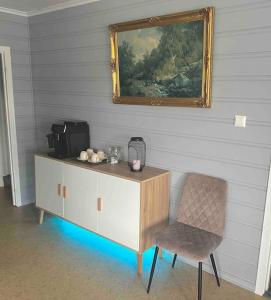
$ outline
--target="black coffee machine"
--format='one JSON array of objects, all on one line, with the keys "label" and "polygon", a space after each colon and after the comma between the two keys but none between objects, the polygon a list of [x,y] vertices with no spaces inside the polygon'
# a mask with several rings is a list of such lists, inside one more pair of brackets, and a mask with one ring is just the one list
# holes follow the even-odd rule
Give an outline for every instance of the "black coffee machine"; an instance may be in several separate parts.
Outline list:
[{"label": "black coffee machine", "polygon": [[51,133],[47,135],[49,148],[54,148],[54,151],[48,153],[49,156],[61,159],[72,157],[78,157],[81,151],[86,149],[90,147],[90,142],[89,127],[87,122],[83,121],[65,121],[64,124],[53,124],[51,128]]}]

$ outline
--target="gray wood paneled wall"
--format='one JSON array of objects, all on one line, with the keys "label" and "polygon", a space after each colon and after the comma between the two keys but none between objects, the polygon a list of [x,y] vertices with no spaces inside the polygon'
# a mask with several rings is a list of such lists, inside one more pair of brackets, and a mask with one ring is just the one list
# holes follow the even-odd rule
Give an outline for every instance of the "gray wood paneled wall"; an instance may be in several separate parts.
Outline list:
[{"label": "gray wood paneled wall", "polygon": [[21,184],[22,204],[32,203],[34,199],[33,186],[34,171],[33,164],[33,154],[36,148],[35,135],[35,126],[34,115],[33,96],[31,72],[31,65],[30,44],[28,18],[0,12],[0,45],[10,47],[11,49],[11,53],[13,77],[14,95],[16,120],[17,136],[19,159],[19,169]]},{"label": "gray wood paneled wall", "polygon": [[[171,182],[171,218],[174,219],[182,181],[186,172],[194,171],[225,178],[229,183],[229,195],[225,238],[216,255],[220,272],[222,277],[243,287],[254,290],[256,277],[271,148],[271,84],[271,42],[270,38],[271,26],[271,3],[267,0],[192,0],[188,1],[172,0],[121,0],[103,1],[30,18],[30,28],[34,97],[37,125],[38,149],[47,149],[45,135],[49,130],[52,122],[71,118],[87,120],[91,128],[91,143],[93,147],[106,149],[108,145],[119,144],[126,150],[128,141],[131,136],[143,136],[147,144],[147,164],[169,169],[172,175]],[[109,36],[107,26],[112,23],[199,8],[211,5],[216,8],[214,58],[213,91],[213,103],[211,109],[133,106],[112,104]],[[17,87],[18,92],[23,90],[24,101],[28,103],[29,97],[30,82],[23,72],[24,80],[18,80]],[[247,128],[234,128],[233,121],[235,113],[247,115]],[[18,49],[16,54],[26,59],[26,71],[29,57]],[[26,41],[16,41],[16,47],[20,48]],[[208,261],[204,268],[210,271]],[[19,111],[24,114],[24,106]]]}]

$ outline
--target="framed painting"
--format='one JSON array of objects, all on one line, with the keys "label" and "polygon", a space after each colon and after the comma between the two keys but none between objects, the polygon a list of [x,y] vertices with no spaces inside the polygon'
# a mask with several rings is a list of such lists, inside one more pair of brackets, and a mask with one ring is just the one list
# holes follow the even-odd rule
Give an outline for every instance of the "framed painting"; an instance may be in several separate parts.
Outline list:
[{"label": "framed painting", "polygon": [[211,101],[212,52],[214,8],[208,7],[198,10],[185,12],[115,24],[109,26],[111,45],[111,61],[113,85],[113,102],[121,104],[161,105],[170,106],[211,107]]}]

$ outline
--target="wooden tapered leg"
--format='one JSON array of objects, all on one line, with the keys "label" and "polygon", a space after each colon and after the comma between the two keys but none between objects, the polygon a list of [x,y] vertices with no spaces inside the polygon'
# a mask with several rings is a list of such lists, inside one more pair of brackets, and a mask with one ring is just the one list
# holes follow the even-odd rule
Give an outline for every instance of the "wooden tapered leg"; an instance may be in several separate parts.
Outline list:
[{"label": "wooden tapered leg", "polygon": [[40,226],[43,222],[44,216],[44,210],[41,209],[40,211],[39,220],[39,221]]},{"label": "wooden tapered leg", "polygon": [[138,275],[141,275],[142,273],[142,253],[137,253],[137,271]]},{"label": "wooden tapered leg", "polygon": [[163,258],[163,249],[161,248],[159,248],[159,250],[158,254],[160,258]]}]

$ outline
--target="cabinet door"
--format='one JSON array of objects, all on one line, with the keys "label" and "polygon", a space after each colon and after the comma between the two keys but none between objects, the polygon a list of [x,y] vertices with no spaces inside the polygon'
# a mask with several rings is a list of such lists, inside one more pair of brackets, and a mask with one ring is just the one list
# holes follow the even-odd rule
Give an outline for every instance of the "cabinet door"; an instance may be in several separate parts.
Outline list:
[{"label": "cabinet door", "polygon": [[140,198],[140,185],[139,183],[103,174],[99,174],[99,196],[101,197],[102,201],[101,209],[98,214],[98,231],[101,235],[137,251],[139,250],[139,242]]},{"label": "cabinet door", "polygon": [[72,222],[92,231],[97,232],[97,184],[98,178],[97,173],[93,172],[93,171],[78,167],[69,165],[65,165],[63,169],[64,171],[64,185],[66,188],[66,196],[64,200],[64,218]]},{"label": "cabinet door", "polygon": [[63,199],[61,195],[61,186],[63,182],[63,171],[62,173],[63,164],[54,160],[36,156],[35,159],[35,170],[36,192],[36,203],[37,207],[39,207],[59,216],[63,216]]}]

